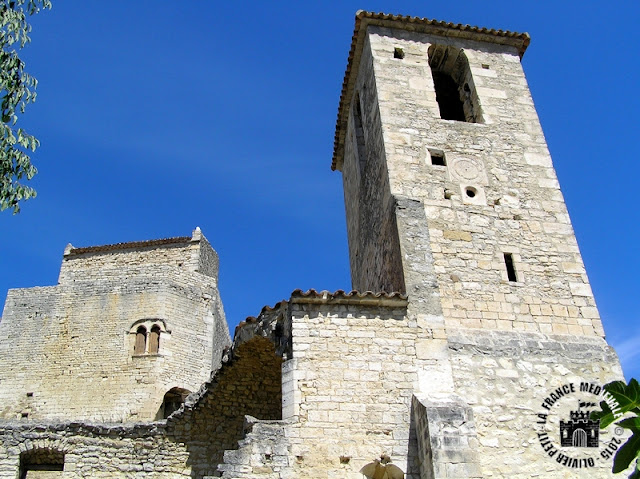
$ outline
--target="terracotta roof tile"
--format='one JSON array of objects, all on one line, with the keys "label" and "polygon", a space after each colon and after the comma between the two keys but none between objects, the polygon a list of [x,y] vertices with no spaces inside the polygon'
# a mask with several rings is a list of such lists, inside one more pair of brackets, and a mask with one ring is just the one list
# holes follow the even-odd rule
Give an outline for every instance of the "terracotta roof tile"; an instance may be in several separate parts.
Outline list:
[{"label": "terracotta roof tile", "polygon": [[353,290],[349,292],[338,290],[334,292],[324,291],[319,292],[313,289],[306,291],[298,289],[292,293],[290,303],[319,303],[330,302],[338,304],[343,303],[377,304],[390,303],[398,303],[398,305],[406,305],[407,301],[407,295],[399,292],[370,292],[372,291],[361,292]]},{"label": "terracotta roof tile", "polygon": [[106,252],[120,250],[161,246],[175,244],[185,244],[192,241],[192,236],[185,236],[183,237],[179,237],[133,242],[128,242],[105,245],[74,248],[76,247],[68,247],[65,251],[65,256],[73,256],[88,253]]},{"label": "terracotta roof tile", "polygon": [[351,70],[357,70],[359,63],[359,58],[364,42],[364,34],[368,25],[373,25],[431,34],[448,37],[466,38],[475,40],[514,46],[518,49],[521,58],[530,42],[530,36],[526,33],[521,33],[453,23],[418,17],[369,12],[361,10],[356,13],[355,24],[339,105],[334,142],[334,148],[331,168],[334,170],[341,167],[344,140],[348,116],[348,106],[351,100],[354,79],[351,78]]},{"label": "terracotta roof tile", "polygon": [[284,300],[277,303],[272,307],[267,305],[263,307],[258,316],[250,316],[236,325],[234,337],[245,325],[258,323],[264,314],[286,307],[290,303],[326,303],[343,304],[347,303],[352,304],[377,305],[384,304],[403,306],[407,305],[407,295],[399,292],[385,293],[387,292],[360,292],[353,290],[349,292],[338,290],[334,292],[324,291],[319,292],[313,289],[305,291],[296,288],[292,293],[289,301]]}]

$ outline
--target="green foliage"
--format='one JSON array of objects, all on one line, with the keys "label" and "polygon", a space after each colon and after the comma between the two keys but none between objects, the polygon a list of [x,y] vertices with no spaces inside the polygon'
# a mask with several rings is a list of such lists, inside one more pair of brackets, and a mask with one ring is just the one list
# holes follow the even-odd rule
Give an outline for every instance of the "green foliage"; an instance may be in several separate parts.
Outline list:
[{"label": "green foliage", "polygon": [[0,147],[0,211],[12,208],[15,215],[20,210],[19,201],[34,197],[36,193],[34,189],[19,183],[22,178],[30,179],[38,172],[32,164],[28,152],[34,152],[39,145],[38,139],[19,128],[15,128],[18,113],[24,113],[27,104],[35,101],[36,95],[37,80],[24,70],[25,64],[19,57],[16,50],[25,46],[30,40],[28,35],[31,30],[26,18],[42,9],[51,9],[51,0],[0,0]]},{"label": "green foliage", "polygon": [[614,381],[604,386],[605,393],[612,399],[608,403],[603,400],[600,404],[602,410],[591,413],[591,419],[600,419],[600,428],[605,428],[625,414],[631,415],[615,423],[619,427],[630,430],[632,434],[625,444],[619,449],[614,458],[612,472],[617,473],[622,472],[627,469],[635,458],[636,464],[628,479],[640,479],[640,385],[637,380],[632,378],[627,385],[621,381]]}]

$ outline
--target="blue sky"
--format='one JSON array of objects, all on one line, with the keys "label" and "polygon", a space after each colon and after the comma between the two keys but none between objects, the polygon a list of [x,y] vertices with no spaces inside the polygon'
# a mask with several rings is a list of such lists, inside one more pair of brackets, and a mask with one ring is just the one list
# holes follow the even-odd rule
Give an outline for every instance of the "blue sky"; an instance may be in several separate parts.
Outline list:
[{"label": "blue sky", "polygon": [[640,311],[638,236],[639,119],[637,47],[639,41],[640,5],[637,1],[529,2],[498,1],[416,2],[303,2],[105,1],[54,0],[54,9],[35,16],[32,43],[22,52],[29,72],[39,78],[38,99],[18,122],[43,143],[33,158],[40,172],[33,182],[39,197],[24,204],[21,215],[0,214],[0,305],[8,288],[55,285],[65,244],[84,246],[186,235],[199,225],[221,257],[220,288],[230,326],[289,296],[293,289],[350,289],[341,174],[330,170],[337,105],[357,9],[384,11],[530,33],[533,42],[522,60],[561,184],[608,337],[618,351],[627,376],[640,377]]}]

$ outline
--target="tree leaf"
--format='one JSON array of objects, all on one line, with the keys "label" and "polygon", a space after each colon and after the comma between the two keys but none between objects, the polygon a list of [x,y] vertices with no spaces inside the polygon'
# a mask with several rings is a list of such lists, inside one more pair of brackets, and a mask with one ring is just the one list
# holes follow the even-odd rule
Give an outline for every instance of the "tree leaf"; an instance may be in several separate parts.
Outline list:
[{"label": "tree leaf", "polygon": [[616,381],[606,384],[604,388],[617,402],[621,412],[626,412],[631,410],[640,406],[640,385],[636,379],[632,378],[628,385],[621,381]]},{"label": "tree leaf", "polygon": [[606,402],[600,402],[601,411],[593,411],[590,415],[590,419],[595,420],[600,420],[600,429],[605,429],[616,420],[616,419],[613,413]]},{"label": "tree leaf", "polygon": [[37,13],[40,9],[51,9],[51,0],[13,0],[9,2],[2,0],[0,11],[0,179],[0,210],[13,209],[14,214],[20,211],[20,201],[35,196],[35,190],[20,183],[21,178],[31,179],[36,171],[26,150],[35,151],[39,143],[34,137],[19,129],[15,133],[13,127],[17,122],[19,113],[24,113],[27,104],[34,102],[36,98],[35,89],[37,85],[36,79],[24,71],[25,64],[19,57],[16,51],[30,41],[29,34],[31,27],[27,21],[27,16]]},{"label": "tree leaf", "polygon": [[617,422],[616,424],[626,429],[629,429],[635,432],[640,432],[640,417],[630,417]]},{"label": "tree leaf", "polygon": [[631,462],[635,459],[637,459],[640,452],[640,433],[634,433],[625,444],[623,444],[614,457],[612,472],[617,473],[621,472],[628,468]]}]

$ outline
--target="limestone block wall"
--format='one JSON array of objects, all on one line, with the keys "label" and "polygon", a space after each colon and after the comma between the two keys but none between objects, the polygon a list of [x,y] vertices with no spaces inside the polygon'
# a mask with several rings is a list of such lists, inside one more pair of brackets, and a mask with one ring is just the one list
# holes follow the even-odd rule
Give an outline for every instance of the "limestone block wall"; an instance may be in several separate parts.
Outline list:
[{"label": "limestone block wall", "polygon": [[[466,402],[460,398],[452,395],[447,397],[443,396],[437,397],[425,395],[419,395],[423,397],[414,396],[412,408],[417,447],[419,452],[417,458],[420,475],[420,479],[451,478],[458,477],[468,479],[485,477],[482,472],[478,458],[478,444],[473,412]],[[493,462],[498,458],[494,457]]]},{"label": "limestone block wall", "polygon": [[224,463],[220,465],[218,470],[222,473],[221,477],[229,479],[293,479],[297,477],[291,466],[291,461],[300,461],[301,458],[296,459],[291,456],[287,432],[289,421],[265,421],[246,416],[244,428],[245,436],[239,443],[239,449],[226,451],[224,455]]},{"label": "limestone block wall", "polygon": [[[167,245],[158,245],[156,252],[146,243],[139,252],[138,244],[118,245],[97,251],[82,251],[67,255],[63,266],[62,283],[55,287],[10,290],[0,325],[0,418],[29,421],[74,419],[113,422],[151,420],[161,417],[163,397],[172,387],[195,392],[208,378],[213,368],[219,367],[223,350],[230,342],[215,277],[190,270],[167,259],[168,265],[161,261],[182,250],[185,265],[195,257],[200,258],[204,270],[217,266],[213,250],[203,254],[193,251],[210,249],[206,240],[188,238]],[[145,326],[148,336],[153,325],[160,328],[159,351],[150,351],[150,335],[143,352],[134,350],[138,327]]]},{"label": "limestone block wall", "polygon": [[360,65],[361,73],[358,78],[358,96],[353,98],[347,140],[345,144],[345,160],[343,170],[343,184],[349,242],[352,288],[359,291],[394,291],[405,292],[405,287],[400,256],[400,247],[395,215],[396,204],[390,190],[383,137],[383,133],[378,105],[378,99],[371,55],[366,55]]},{"label": "limestone block wall", "polygon": [[[384,148],[374,156],[385,159],[388,179],[378,178],[379,185],[388,181],[390,193],[396,200],[407,199],[420,202],[424,208],[443,311],[448,325],[474,328],[535,331],[560,334],[604,335],[569,218],[522,69],[518,51],[514,47],[400,30],[370,25],[360,59],[352,102],[361,98],[364,135],[368,148]],[[429,48],[433,44],[462,49],[470,69],[469,75],[482,113],[483,123],[473,123],[441,119],[429,63]],[[343,170],[349,225],[357,220],[350,217],[357,208],[348,204],[356,199],[352,184],[359,181],[354,171],[358,159],[352,146],[356,134],[354,121],[350,119],[346,138]],[[379,230],[358,230],[359,238],[352,238],[350,228],[350,242],[368,242],[367,236],[377,237]],[[504,254],[511,254],[518,280],[509,281]],[[404,261],[404,276],[425,266]],[[411,247],[413,239],[400,235],[401,251]],[[443,155],[445,165],[432,165],[431,154]],[[402,50],[403,58],[394,57],[396,47]],[[349,117],[356,115],[356,106],[352,103]],[[380,114],[365,115],[369,109]],[[361,276],[356,266],[354,277]],[[364,100],[378,105],[372,108]],[[375,101],[368,98],[375,91]]]},{"label": "limestone block wall", "polygon": [[359,469],[384,453],[389,454],[404,471],[415,466],[415,444],[410,443],[411,431],[411,398],[418,381],[418,370],[427,363],[416,358],[416,341],[427,332],[406,316],[406,302],[396,300],[396,304],[386,305],[329,302],[325,304],[301,304],[292,299],[290,309],[293,346],[291,359],[284,365],[283,382],[292,382],[293,406],[284,418],[293,422],[288,433],[291,451],[290,464],[297,478],[333,477],[359,478]]},{"label": "limestone block wall", "polygon": [[[483,477],[547,477],[554,478],[611,477],[611,461],[600,454],[611,441],[621,440],[612,427],[600,432],[600,448],[558,448],[553,457],[543,448],[549,444],[538,435],[542,428],[538,413],[547,413],[551,416],[547,421],[551,426],[551,418],[560,415],[562,419],[568,420],[569,410],[564,410],[564,418],[559,408],[579,410],[579,400],[600,401],[596,395],[578,392],[582,383],[601,385],[621,377],[622,373],[614,351],[600,338],[559,335],[543,335],[539,333],[465,330],[449,331],[449,344],[457,393],[472,409],[477,433],[474,444]],[[547,410],[541,406],[556,389],[572,383],[577,391],[560,399]],[[592,468],[578,463],[572,467],[559,463],[560,453],[576,459],[594,459]],[[553,444],[560,446],[560,433],[557,422],[547,430]]]},{"label": "limestone block wall", "polygon": [[200,230],[196,227],[191,237],[182,237],[79,248],[75,248],[71,245],[67,245],[59,276],[59,284],[79,281],[101,280],[111,275],[118,276],[120,270],[126,269],[133,273],[138,269],[145,271],[151,270],[155,267],[173,266],[176,271],[182,269],[207,275],[217,282],[218,276],[219,261],[218,256]]}]

